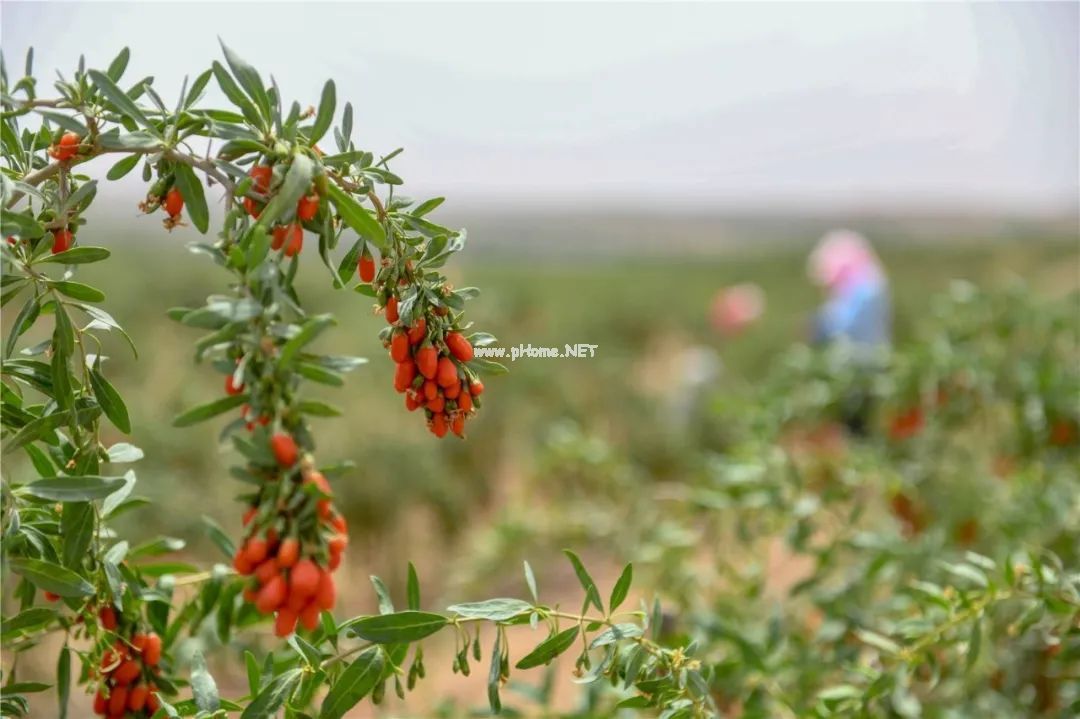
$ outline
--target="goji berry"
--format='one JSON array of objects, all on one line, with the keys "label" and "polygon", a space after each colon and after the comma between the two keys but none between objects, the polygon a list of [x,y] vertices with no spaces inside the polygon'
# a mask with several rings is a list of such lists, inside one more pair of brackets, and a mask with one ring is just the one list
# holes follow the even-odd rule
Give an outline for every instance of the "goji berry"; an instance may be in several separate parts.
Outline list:
[{"label": "goji berry", "polygon": [[447,334],[446,339],[446,343],[451,353],[461,362],[469,362],[473,357],[474,353],[473,348],[466,338],[458,332],[452,332]]},{"label": "goji berry", "polygon": [[54,231],[53,236],[53,244],[51,250],[51,254],[57,254],[69,250],[73,244],[73,235],[69,229],[62,228]]},{"label": "goji berry", "polygon": [[446,415],[439,413],[433,416],[431,422],[431,430],[437,437],[441,438],[445,436],[447,431]]},{"label": "goji berry", "polygon": [[270,444],[272,452],[279,465],[285,468],[291,467],[296,463],[299,453],[295,440],[289,435],[285,433],[277,432],[270,439]]},{"label": "goji berry", "polygon": [[260,585],[265,585],[271,581],[274,577],[278,575],[279,569],[279,563],[276,558],[270,557],[257,566],[253,574]]},{"label": "goji berry", "polygon": [[366,283],[370,283],[375,279],[376,270],[374,260],[370,252],[365,249],[358,260],[358,274],[362,282]]},{"label": "goji berry", "polygon": [[102,625],[109,631],[114,631],[118,625],[116,614],[112,606],[106,605],[99,610],[99,618]]},{"label": "goji berry", "polygon": [[417,368],[424,377],[429,380],[434,379],[438,368],[438,364],[439,360],[437,350],[431,345],[423,345],[416,353]]},{"label": "goji berry", "polygon": [[311,221],[316,215],[319,208],[319,196],[314,193],[303,197],[298,201],[296,213],[297,218],[302,222]]},{"label": "goji berry", "polygon": [[412,360],[407,358],[406,360],[398,364],[395,374],[394,386],[396,391],[400,392],[404,392],[411,387],[417,371],[416,365]]},{"label": "goji berry", "polygon": [[122,716],[127,706],[128,694],[128,688],[125,686],[114,686],[111,690],[108,706],[108,710],[109,714]]},{"label": "goji berry", "polygon": [[319,624],[320,608],[316,601],[310,601],[300,613],[300,622],[307,630],[312,631],[318,628]]},{"label": "goji berry", "polygon": [[299,541],[295,538],[289,537],[282,541],[277,557],[277,562],[281,568],[289,568],[296,564],[299,556]]},{"label": "goji berry", "polygon": [[423,340],[426,333],[426,319],[421,316],[416,322],[408,331],[408,339],[410,344],[413,345],[419,344]]},{"label": "goji berry", "polygon": [[386,303],[386,318],[388,323],[393,324],[399,320],[398,305],[398,301],[395,296],[391,295]]},{"label": "goji berry", "polygon": [[278,252],[285,244],[287,237],[288,227],[285,225],[276,225],[272,231],[271,249]]},{"label": "goji berry", "polygon": [[484,387],[483,382],[477,379],[471,381],[469,387],[471,395],[474,397],[480,396],[484,392]]},{"label": "goji berry", "polygon": [[313,595],[317,589],[320,576],[320,571],[318,567],[312,560],[305,558],[298,561],[290,572],[289,585],[289,595],[305,600]]},{"label": "goji berry", "polygon": [[275,622],[275,635],[280,638],[285,638],[294,632],[298,618],[296,612],[286,607],[278,610]]},{"label": "goji berry", "polygon": [[128,708],[130,711],[139,712],[143,710],[146,704],[149,693],[148,685],[140,684],[132,688],[129,693],[128,702]]},{"label": "goji berry", "polygon": [[449,357],[444,356],[439,358],[436,375],[437,384],[441,387],[447,387],[459,381],[457,371],[457,367]]},{"label": "goji berry", "polygon": [[396,362],[401,363],[407,360],[410,355],[408,335],[400,330],[393,333],[390,344],[390,354],[392,359]]},{"label": "goji berry", "polygon": [[60,161],[65,161],[76,155],[81,140],[78,134],[70,131],[64,133],[56,144],[49,151],[50,156]]},{"label": "goji berry", "polygon": [[460,413],[455,413],[451,421],[451,429],[456,436],[463,437],[465,418],[464,413],[458,412]]},{"label": "goji berry", "polygon": [[167,192],[163,202],[163,206],[166,212],[170,217],[174,218],[180,215],[184,205],[184,200],[179,188],[174,186]]},{"label": "goji berry", "polygon": [[231,373],[225,377],[225,390],[226,394],[232,396],[240,394],[244,391],[244,384],[236,382],[234,374]]},{"label": "goji berry", "polygon": [[281,574],[277,574],[258,591],[255,602],[255,606],[258,611],[263,614],[268,614],[276,610],[284,604],[288,591],[288,587],[285,580]]},{"label": "goji berry", "polygon": [[329,572],[324,572],[321,577],[314,600],[321,609],[328,610],[332,610],[336,603],[336,587],[333,575]]},{"label": "goji berry", "polygon": [[286,257],[293,257],[301,252],[303,244],[303,228],[298,222],[289,226],[288,235],[288,242],[283,250]]},{"label": "goji berry", "polygon": [[134,681],[141,673],[141,668],[138,662],[129,659],[122,662],[112,674],[112,678],[119,684],[126,685]]},{"label": "goji berry", "polygon": [[256,567],[264,561],[268,554],[268,548],[266,540],[258,537],[253,537],[244,544],[244,552],[249,563],[252,567]]}]

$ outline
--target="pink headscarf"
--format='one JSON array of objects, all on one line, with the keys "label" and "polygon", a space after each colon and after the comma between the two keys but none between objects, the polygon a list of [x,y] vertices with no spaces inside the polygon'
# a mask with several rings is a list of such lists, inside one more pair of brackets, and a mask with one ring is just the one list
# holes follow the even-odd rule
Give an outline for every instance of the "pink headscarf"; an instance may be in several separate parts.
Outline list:
[{"label": "pink headscarf", "polygon": [[866,239],[858,233],[848,230],[835,230],[826,234],[819,242],[808,259],[807,270],[809,277],[818,284],[827,288],[834,293],[839,292],[852,283],[862,279],[883,277],[883,271],[879,259]]}]

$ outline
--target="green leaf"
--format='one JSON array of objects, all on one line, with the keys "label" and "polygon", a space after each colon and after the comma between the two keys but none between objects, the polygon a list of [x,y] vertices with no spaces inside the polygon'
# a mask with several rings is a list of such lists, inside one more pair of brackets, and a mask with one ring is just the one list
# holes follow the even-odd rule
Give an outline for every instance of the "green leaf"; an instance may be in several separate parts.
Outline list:
[{"label": "green leaf", "polygon": [[496,632],[496,639],[493,646],[489,671],[487,682],[487,690],[490,708],[494,714],[499,714],[502,708],[499,694],[499,690],[502,676],[502,631]]},{"label": "green leaf", "polygon": [[304,669],[293,668],[278,675],[257,694],[241,715],[241,719],[264,719],[274,715],[291,695],[303,677]]},{"label": "green leaf", "polygon": [[407,605],[410,610],[419,610],[421,605],[420,590],[419,582],[416,570],[411,560],[408,564],[407,591]]},{"label": "green leaf", "polygon": [[203,187],[193,169],[186,164],[178,163],[175,167],[175,176],[176,185],[179,189],[184,200],[188,214],[193,224],[203,235],[207,233],[209,225],[209,214]]},{"label": "green leaf", "polygon": [[64,476],[37,480],[22,487],[18,492],[42,499],[61,502],[82,502],[102,499],[118,489],[123,485],[125,479],[118,477],[86,476]]},{"label": "green leaf", "polygon": [[[36,440],[70,421],[73,413],[69,410],[52,413],[27,423],[15,436],[10,438],[4,446],[4,451],[12,451],[28,443]],[[100,408],[96,407],[81,409],[75,415],[77,423],[82,424],[90,421],[100,413]]]},{"label": "green leaf", "polygon": [[3,208],[0,212],[0,233],[5,237],[12,235],[25,239],[36,239],[42,237],[45,233],[44,227],[34,218],[25,213],[16,213]]},{"label": "green leaf", "polygon": [[857,629],[854,634],[863,642],[878,649],[886,654],[895,655],[901,651],[901,647],[894,641],[883,635],[869,630]]},{"label": "green leaf", "polygon": [[533,605],[525,601],[512,598],[497,598],[479,602],[455,604],[449,607],[447,611],[453,612],[463,617],[481,619],[498,622],[505,621],[523,614],[531,613],[534,609]]},{"label": "green leaf", "polygon": [[76,247],[54,255],[49,255],[41,258],[37,263],[51,263],[68,265],[92,263],[102,261],[110,257],[111,253],[109,250],[99,247]]},{"label": "green leaf", "polygon": [[966,670],[970,671],[975,664],[980,654],[982,638],[982,625],[981,618],[977,618],[972,624],[969,636],[966,657]]},{"label": "green leaf", "polygon": [[4,357],[10,357],[14,351],[18,338],[32,327],[37,318],[40,314],[41,305],[37,295],[27,299],[12,325],[6,343],[4,353]]},{"label": "green leaf", "polygon": [[529,669],[549,662],[572,646],[580,631],[580,627],[574,626],[548,637],[531,652],[519,661],[515,666],[519,669]]},{"label": "green leaf", "polygon": [[156,133],[153,125],[131,98],[107,75],[96,70],[89,70],[88,74],[95,85],[105,98],[110,102],[124,115],[150,130]]},{"label": "green leaf", "polygon": [[120,160],[111,167],[106,174],[107,180],[114,181],[121,179],[137,166],[142,157],[138,154],[133,154]]},{"label": "green leaf", "polygon": [[42,590],[49,591],[64,597],[70,597],[91,596],[95,591],[93,585],[71,570],[51,562],[29,558],[13,558],[8,561],[11,570],[20,575]]},{"label": "green leaf", "polygon": [[127,408],[121,396],[117,391],[96,368],[91,368],[89,372],[91,386],[94,394],[106,417],[120,430],[126,434],[130,434],[131,430],[129,417]]},{"label": "green leaf", "polygon": [[338,408],[323,402],[315,400],[305,400],[297,403],[296,408],[300,413],[312,416],[323,417],[336,417],[342,415],[342,411]]},{"label": "green leaf", "polygon": [[213,519],[204,515],[202,519],[211,540],[227,558],[231,561],[235,555],[236,551],[236,547],[230,538]]},{"label": "green leaf", "polygon": [[60,532],[62,540],[62,559],[64,566],[74,569],[78,569],[86,557],[86,553],[93,538],[96,517],[94,506],[89,502],[68,502],[63,505],[60,522]]},{"label": "green leaf", "polygon": [[130,57],[130,51],[128,47],[124,47],[118,54],[110,64],[106,72],[109,78],[115,82],[119,81],[127,67]]},{"label": "green leaf", "polygon": [[310,130],[309,141],[311,145],[315,145],[322,137],[331,125],[336,107],[336,94],[334,80],[328,80],[324,86],[318,111],[314,124]]},{"label": "green leaf", "polygon": [[287,367],[292,360],[303,347],[312,341],[325,329],[335,324],[334,316],[327,314],[312,316],[305,321],[300,330],[283,345],[278,360],[279,367]]},{"label": "green leaf", "polygon": [[534,572],[530,564],[527,560],[523,560],[523,565],[526,583],[534,602],[539,603],[537,585]]},{"label": "green leaf", "polygon": [[241,90],[225,67],[215,60],[212,64],[212,71],[222,90],[232,103],[240,108],[244,116],[251,124],[261,128],[265,128],[265,122],[254,105]]},{"label": "green leaf", "polygon": [[585,568],[579,557],[575,553],[570,550],[564,550],[564,553],[570,561],[578,578],[580,583],[585,591],[586,595],[583,612],[592,603],[602,614],[604,610],[597,586]]},{"label": "green leaf", "polygon": [[247,397],[243,394],[225,397],[194,408],[177,416],[173,421],[173,426],[178,428],[190,426],[206,420],[238,407],[247,402]]},{"label": "green leaf", "polygon": [[359,654],[357,658],[347,666],[330,689],[322,704],[319,715],[319,719],[339,719],[369,693],[382,678],[384,665],[383,653],[380,647],[370,647]]},{"label": "green leaf", "polygon": [[200,651],[195,651],[191,660],[191,684],[195,706],[201,711],[208,712],[215,712],[220,708],[221,704],[216,683],[208,671],[204,657]]},{"label": "green leaf", "polygon": [[361,618],[348,626],[357,637],[380,644],[407,643],[422,639],[438,631],[448,624],[448,619],[443,615],[413,610]]},{"label": "green leaf", "polygon": [[361,237],[371,242],[382,251],[388,250],[384,228],[371,213],[335,184],[331,182],[328,186],[329,199],[332,201],[345,223]]},{"label": "green leaf", "polygon": [[641,626],[631,623],[619,623],[609,628],[595,637],[589,645],[590,649],[613,644],[624,639],[639,637],[643,635],[643,630]]},{"label": "green leaf", "polygon": [[71,676],[71,670],[70,651],[67,645],[65,644],[58,656],[57,668],[56,672],[57,680],[57,688],[59,715],[59,719],[66,719],[69,703]]},{"label": "green leaf", "polygon": [[89,302],[100,302],[105,299],[105,295],[100,290],[85,284],[72,281],[51,281],[50,285],[63,294],[78,300]]},{"label": "green leaf", "polygon": [[29,634],[43,629],[53,622],[58,613],[53,609],[42,607],[32,607],[21,612],[17,615],[0,621],[0,635],[6,640],[22,634]]},{"label": "green leaf", "polygon": [[271,115],[270,106],[270,100],[262,80],[257,71],[249,64],[235,53],[219,39],[227,63],[240,84],[251,98],[259,109],[261,116],[264,120],[269,120]]},{"label": "green leaf", "polygon": [[633,573],[632,564],[628,563],[613,588],[609,601],[609,611],[614,612],[622,603],[625,599],[629,591],[632,581]]}]

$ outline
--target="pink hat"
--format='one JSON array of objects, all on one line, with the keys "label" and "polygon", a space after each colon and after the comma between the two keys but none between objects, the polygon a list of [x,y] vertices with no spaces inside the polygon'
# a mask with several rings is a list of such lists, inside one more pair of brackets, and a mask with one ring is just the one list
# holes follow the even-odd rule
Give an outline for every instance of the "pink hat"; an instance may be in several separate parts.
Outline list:
[{"label": "pink hat", "polygon": [[861,234],[848,230],[834,230],[826,234],[819,242],[808,259],[807,272],[812,281],[827,288],[832,289],[856,277],[870,276],[880,276],[882,271],[879,259],[868,242]]}]

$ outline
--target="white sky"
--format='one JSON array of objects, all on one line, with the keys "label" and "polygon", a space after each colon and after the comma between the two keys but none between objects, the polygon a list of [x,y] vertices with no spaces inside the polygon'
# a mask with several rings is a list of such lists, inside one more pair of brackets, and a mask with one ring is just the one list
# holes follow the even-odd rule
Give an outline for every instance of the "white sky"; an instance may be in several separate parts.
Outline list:
[{"label": "white sky", "polygon": [[[1074,211],[1080,194],[1079,4],[546,4],[27,4],[4,1],[0,7],[0,32],[10,74],[18,72],[27,45],[34,44],[40,92],[47,93],[54,67],[69,73],[82,51],[91,65],[104,66],[125,43],[134,51],[126,80],[152,73],[164,97],[175,97],[184,74],[194,76],[219,57],[218,35],[303,105],[314,104],[326,77],[337,80],[339,104],[350,98],[356,107],[355,138],[374,152],[407,147],[394,169],[405,177],[410,195],[447,194],[460,203],[588,203],[713,208],[960,207],[967,210]],[[223,102],[213,83],[209,102]]]}]

